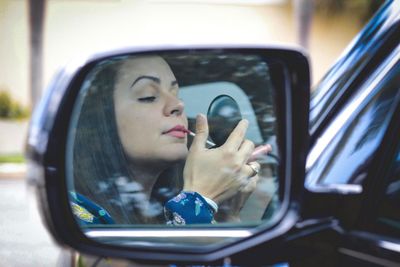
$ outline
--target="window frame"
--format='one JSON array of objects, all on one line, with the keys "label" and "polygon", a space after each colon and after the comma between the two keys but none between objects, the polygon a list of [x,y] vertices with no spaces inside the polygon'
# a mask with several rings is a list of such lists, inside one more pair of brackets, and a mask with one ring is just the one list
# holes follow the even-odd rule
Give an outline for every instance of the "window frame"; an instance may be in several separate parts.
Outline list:
[{"label": "window frame", "polygon": [[[385,80],[399,63],[398,62],[400,55],[400,46],[397,46],[381,64],[374,71],[357,89],[355,94],[350,99],[347,103],[342,106],[340,111],[335,114],[334,117],[330,123],[323,131],[310,149],[307,157],[306,166],[306,172],[305,187],[311,192],[333,193],[338,192],[342,194],[352,194],[357,195],[362,193],[364,189],[364,185],[351,183],[351,180],[344,183],[321,183],[321,177],[318,173],[313,173],[313,165],[318,164],[318,160],[327,150],[331,149],[330,145],[335,139],[335,137],[346,124],[353,119],[353,113],[358,112],[356,113],[362,112],[363,108],[368,105],[373,97],[379,93],[377,86],[385,82]],[[379,148],[378,144],[378,148],[371,154],[372,160],[377,157]],[[389,109],[395,109],[396,103],[395,100]],[[387,128],[391,127],[391,122],[389,122]],[[382,140],[386,139],[384,136]]]}]

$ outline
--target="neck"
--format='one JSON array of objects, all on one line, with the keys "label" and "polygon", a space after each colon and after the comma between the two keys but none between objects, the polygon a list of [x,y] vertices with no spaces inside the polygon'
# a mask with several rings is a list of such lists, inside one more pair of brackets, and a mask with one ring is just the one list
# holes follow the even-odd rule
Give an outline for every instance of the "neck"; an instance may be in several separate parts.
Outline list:
[{"label": "neck", "polygon": [[147,166],[143,164],[137,164],[131,163],[129,167],[131,175],[132,175],[131,179],[140,185],[142,189],[142,193],[146,196],[145,200],[149,201],[150,197],[153,187],[160,175],[165,169],[166,168],[157,168],[153,166]]},{"label": "neck", "polygon": [[[134,206],[136,210],[136,214],[138,219],[136,220],[143,222],[150,222],[155,219],[154,223],[159,221],[159,216],[161,216],[163,208],[160,202],[151,200],[151,197],[153,190],[155,184],[160,177],[163,172],[171,165],[170,163],[160,164],[160,162],[139,162],[130,160],[128,164],[129,172],[129,182],[131,186],[126,187],[123,184],[120,192],[123,191],[124,186],[129,192],[131,200],[133,200]],[[137,190],[134,189],[136,186]]]}]

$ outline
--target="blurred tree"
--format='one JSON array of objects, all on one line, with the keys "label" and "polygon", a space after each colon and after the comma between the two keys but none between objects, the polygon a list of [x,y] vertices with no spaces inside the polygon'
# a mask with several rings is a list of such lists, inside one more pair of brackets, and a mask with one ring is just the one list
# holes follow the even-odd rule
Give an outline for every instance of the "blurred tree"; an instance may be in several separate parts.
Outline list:
[{"label": "blurred tree", "polygon": [[9,115],[12,105],[12,101],[10,96],[7,92],[3,91],[0,91],[0,118],[7,118]]},{"label": "blurred tree", "polygon": [[10,94],[7,91],[0,89],[0,119],[25,119],[29,116],[29,112],[27,108],[24,107],[20,104],[12,99]]},{"label": "blurred tree", "polygon": [[28,0],[29,8],[29,16],[30,38],[30,86],[31,108],[33,109],[39,101],[41,93],[43,76],[43,37],[45,16],[46,6],[46,0]]},{"label": "blurred tree", "polygon": [[298,43],[304,48],[308,49],[308,43],[312,20],[314,12],[324,12],[328,17],[345,11],[350,11],[358,17],[360,23],[364,24],[377,10],[384,2],[384,0],[354,0],[350,1],[342,0],[291,0],[294,7],[294,13],[296,24],[298,39]]},{"label": "blurred tree", "polygon": [[315,8],[317,12],[324,12],[328,15],[333,15],[342,12],[346,11],[350,11],[359,19],[360,23],[364,24],[379,8],[386,0],[354,0],[350,1],[342,0],[313,0],[315,3]]}]

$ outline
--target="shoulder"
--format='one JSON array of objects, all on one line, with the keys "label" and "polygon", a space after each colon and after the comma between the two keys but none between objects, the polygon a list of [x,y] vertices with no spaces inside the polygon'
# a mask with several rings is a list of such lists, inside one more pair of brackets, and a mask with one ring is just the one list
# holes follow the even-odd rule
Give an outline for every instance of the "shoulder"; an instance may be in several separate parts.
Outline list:
[{"label": "shoulder", "polygon": [[84,225],[107,224],[114,224],[114,221],[108,212],[103,208],[88,198],[76,192],[72,191],[69,192],[70,198],[70,203],[72,211],[79,224]]}]

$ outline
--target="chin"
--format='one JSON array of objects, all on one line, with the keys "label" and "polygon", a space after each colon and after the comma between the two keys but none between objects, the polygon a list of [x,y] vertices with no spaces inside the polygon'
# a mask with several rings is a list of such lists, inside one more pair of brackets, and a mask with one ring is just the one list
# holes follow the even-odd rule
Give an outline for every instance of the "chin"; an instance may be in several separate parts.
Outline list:
[{"label": "chin", "polygon": [[160,155],[163,160],[167,162],[175,163],[180,161],[184,161],[186,158],[188,154],[188,150],[186,146],[181,146],[183,147],[178,147],[169,149],[165,151],[163,151],[162,155]]}]

